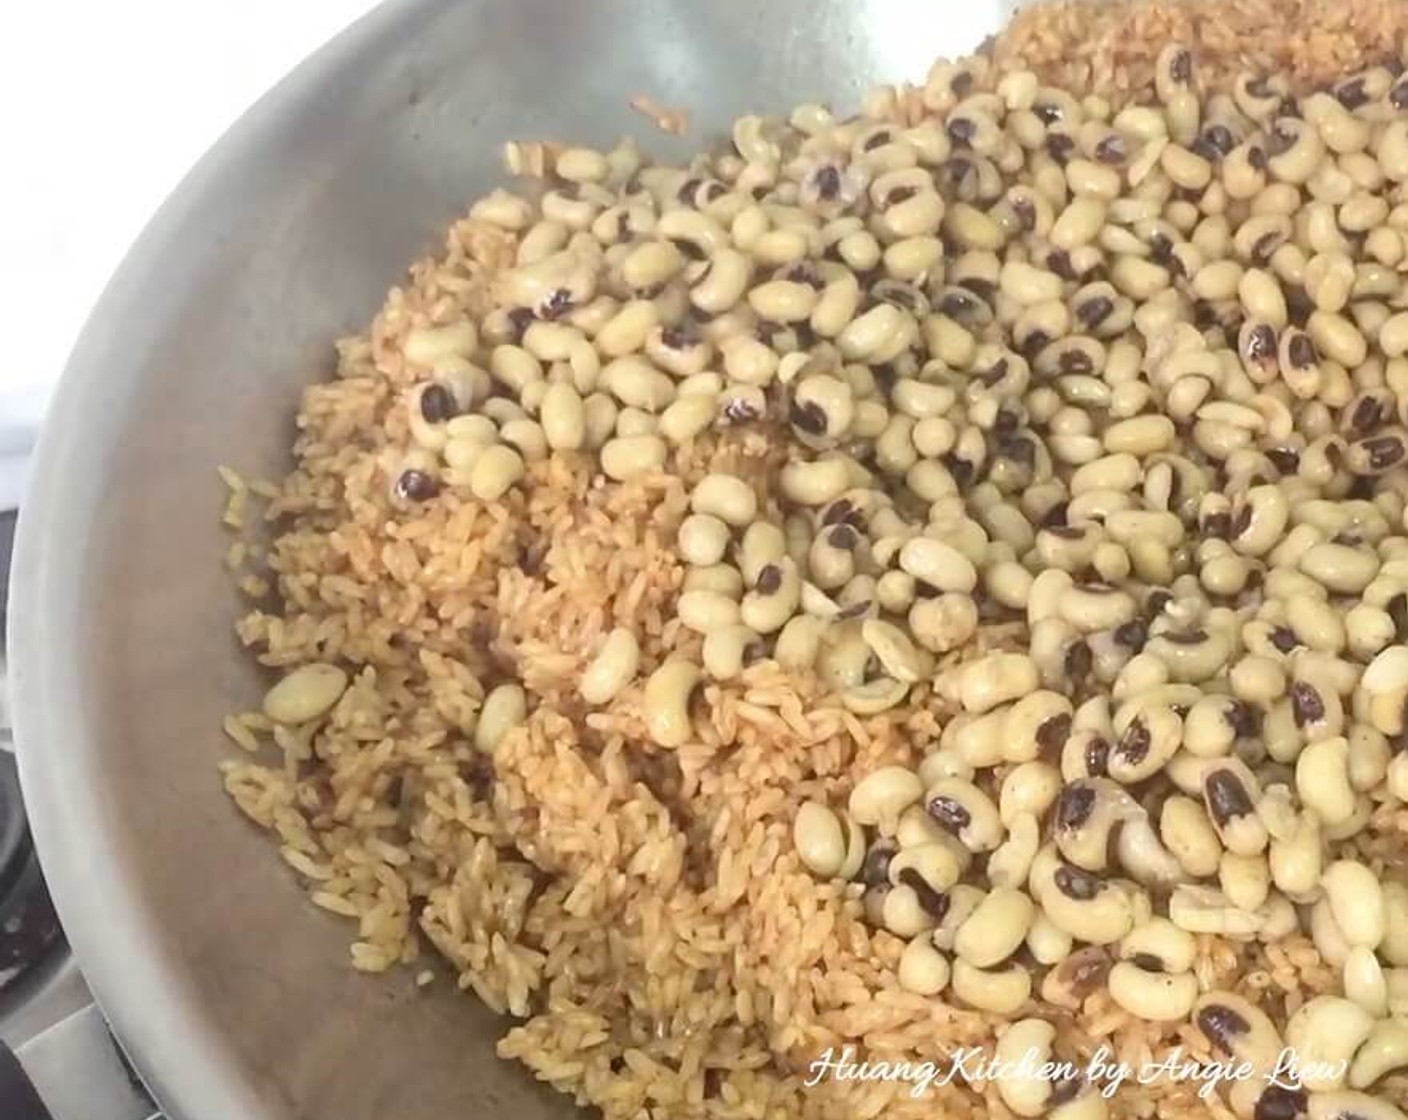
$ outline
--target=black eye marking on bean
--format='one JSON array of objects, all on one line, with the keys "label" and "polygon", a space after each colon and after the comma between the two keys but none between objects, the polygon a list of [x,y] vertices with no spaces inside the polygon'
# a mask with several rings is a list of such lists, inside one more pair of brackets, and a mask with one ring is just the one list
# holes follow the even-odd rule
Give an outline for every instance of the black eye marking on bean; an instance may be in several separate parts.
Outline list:
[{"label": "black eye marking on bean", "polygon": [[1123,760],[1131,764],[1138,764],[1148,756],[1152,741],[1150,731],[1142,719],[1136,719],[1128,727],[1116,746],[1116,754]]},{"label": "black eye marking on bean", "polygon": [[1056,249],[1048,253],[1047,262],[1048,268],[1064,280],[1073,281],[1078,278],[1070,255],[1066,250]]},{"label": "black eye marking on bean", "polygon": [[[1253,1120],[1298,1120],[1308,1114],[1308,1099],[1304,1089],[1288,1087],[1278,1084],[1271,1084],[1266,1088],[1258,1099],[1253,1112]],[[1341,1113],[1341,1120],[1349,1120],[1345,1115]]]},{"label": "black eye marking on bean", "polygon": [[1364,440],[1360,444],[1369,455],[1369,467],[1374,470],[1385,470],[1403,459],[1405,452],[1404,443],[1394,436],[1382,436]]},{"label": "black eye marking on bean", "polygon": [[1270,634],[1270,641],[1277,650],[1283,653],[1289,653],[1298,646],[1299,642],[1293,631],[1283,626],[1278,626],[1273,628]]},{"label": "black eye marking on bean", "polygon": [[1053,881],[1057,888],[1068,897],[1077,901],[1091,901],[1107,886],[1101,879],[1076,867],[1064,863],[1054,872]]},{"label": "black eye marking on bean", "polygon": [[1043,124],[1050,125],[1064,119],[1064,112],[1059,106],[1047,103],[1039,103],[1032,106],[1032,112]]},{"label": "black eye marking on bean", "polygon": [[526,307],[517,307],[509,310],[506,314],[512,334],[516,341],[521,341],[522,335],[533,321],[535,316],[532,310]]},{"label": "black eye marking on bean", "polygon": [[968,827],[971,822],[971,815],[967,809],[954,798],[939,794],[927,802],[926,811],[938,823],[955,834]]},{"label": "black eye marking on bean", "polygon": [[897,875],[902,885],[907,885],[915,892],[921,907],[926,913],[941,922],[950,907],[950,900],[947,895],[934,889],[915,868],[906,868]]},{"label": "black eye marking on bean", "polygon": [[1352,410],[1349,423],[1352,432],[1356,434],[1366,434],[1382,424],[1383,418],[1381,403],[1372,396],[1365,396]]},{"label": "black eye marking on bean", "polygon": [[1317,357],[1314,345],[1309,336],[1303,333],[1297,332],[1289,341],[1287,349],[1287,356],[1293,367],[1303,369],[1315,364]]},{"label": "black eye marking on bean", "polygon": [[1343,107],[1351,111],[1360,107],[1369,101],[1369,97],[1365,87],[1365,79],[1361,76],[1339,84],[1333,91],[1335,97]]},{"label": "black eye marking on bean", "polygon": [[824,201],[834,200],[840,193],[841,187],[841,174],[837,168],[831,165],[824,165],[816,171],[814,178],[814,185],[820,199]]},{"label": "black eye marking on bean", "polygon": [[681,184],[676,197],[679,202],[689,205],[694,205],[697,190],[704,181],[698,178],[688,178]]},{"label": "black eye marking on bean", "polygon": [[1294,720],[1297,726],[1303,728],[1308,724],[1325,717],[1326,711],[1324,702],[1317,690],[1307,682],[1295,681],[1290,685],[1289,696]]},{"label": "black eye marking on bean", "polygon": [[827,427],[827,416],[823,408],[816,402],[793,400],[789,410],[789,422],[796,428],[808,434],[815,435],[823,434]]},{"label": "black eye marking on bean", "polygon": [[1296,473],[1299,467],[1300,455],[1296,450],[1287,448],[1272,448],[1265,451],[1266,457],[1283,477]]},{"label": "black eye marking on bean", "polygon": [[769,563],[763,566],[759,573],[756,581],[755,588],[761,594],[769,595],[777,592],[782,584],[782,570],[778,565]]},{"label": "black eye marking on bean", "polygon": [[568,313],[574,307],[570,291],[566,289],[556,289],[549,295],[540,308],[541,317],[548,320],[554,320]]},{"label": "black eye marking on bean", "polygon": [[840,498],[827,507],[823,514],[822,525],[833,525],[850,522],[852,517],[858,513],[850,499]]},{"label": "black eye marking on bean", "polygon": [[1114,302],[1106,296],[1097,296],[1084,301],[1077,309],[1077,318],[1089,329],[1094,329],[1106,320],[1114,311]]},{"label": "black eye marking on bean", "polygon": [[1212,124],[1202,131],[1198,139],[1203,149],[1201,154],[1215,162],[1226,156],[1236,145],[1235,139],[1229,128],[1221,124]]},{"label": "black eye marking on bean", "polygon": [[1083,641],[1076,641],[1069,647],[1063,661],[1063,668],[1066,675],[1074,682],[1083,681],[1088,675],[1093,665],[1093,654],[1088,644]]},{"label": "black eye marking on bean", "polygon": [[457,414],[457,405],[452,393],[445,386],[438,384],[431,384],[423,390],[420,401],[421,415],[426,422],[434,424],[444,422]]},{"label": "black eye marking on bean", "polygon": [[1249,146],[1247,153],[1247,161],[1250,167],[1257,171],[1265,171],[1269,164],[1267,152],[1261,145],[1254,144]]},{"label": "black eye marking on bean", "polygon": [[1227,769],[1214,769],[1204,776],[1205,795],[1209,810],[1216,822],[1225,825],[1235,818],[1251,814],[1254,810],[1250,797],[1241,779],[1234,771]]},{"label": "black eye marking on bean", "polygon": [[1097,799],[1096,791],[1085,783],[1077,781],[1069,784],[1064,788],[1057,801],[1055,820],[1056,828],[1064,830],[1075,830],[1085,824],[1093,812]]},{"label": "black eye marking on bean", "polygon": [[1097,736],[1088,743],[1085,750],[1083,760],[1086,771],[1093,777],[1102,777],[1108,775],[1108,758],[1110,751],[1110,743],[1102,737]]},{"label": "black eye marking on bean", "polygon": [[1261,722],[1260,711],[1251,704],[1238,700],[1228,704],[1224,711],[1224,718],[1236,738],[1246,738],[1254,736],[1260,732]]},{"label": "black eye marking on bean", "polygon": [[1108,164],[1117,164],[1122,162],[1127,158],[1128,152],[1126,144],[1122,136],[1118,133],[1110,133],[1094,145],[1094,154],[1097,161]]},{"label": "black eye marking on bean", "polygon": [[760,414],[754,405],[742,397],[734,397],[727,402],[722,410],[726,419],[734,423],[741,423],[757,419]]},{"label": "black eye marking on bean", "polygon": [[1113,634],[1113,638],[1118,645],[1136,652],[1142,650],[1147,641],[1148,635],[1148,629],[1146,623],[1136,619],[1125,623],[1116,628]]},{"label": "black eye marking on bean", "polygon": [[965,117],[952,118],[947,122],[946,129],[948,135],[955,145],[967,148],[977,131],[977,125],[975,121]]},{"label": "black eye marking on bean", "polygon": [[859,875],[860,880],[868,886],[877,886],[888,883],[889,865],[897,849],[885,843],[877,843],[871,847],[864,860]]},{"label": "black eye marking on bean", "polygon": [[1203,1008],[1196,1016],[1197,1025],[1202,1032],[1213,1044],[1229,1054],[1233,1054],[1233,1042],[1236,1036],[1245,1035],[1250,1031],[1250,1025],[1246,1019],[1230,1007],[1214,1004]]},{"label": "black eye marking on bean", "polygon": [[1185,50],[1180,50],[1170,60],[1170,76],[1174,81],[1186,85],[1192,78],[1192,58],[1191,53]]},{"label": "black eye marking on bean", "polygon": [[1058,361],[1058,371],[1064,374],[1091,374],[1094,370],[1094,361],[1085,350],[1072,347],[1068,347],[1062,351]]},{"label": "black eye marking on bean", "polygon": [[841,609],[835,617],[841,621],[857,618],[866,615],[871,607],[872,601],[864,598]]},{"label": "black eye marking on bean", "polygon": [[1035,736],[1039,752],[1043,755],[1049,756],[1058,752],[1069,738],[1072,724],[1072,716],[1062,713],[1044,720],[1038,727]]},{"label": "black eye marking on bean", "polygon": [[858,532],[848,524],[842,523],[832,527],[827,536],[827,541],[833,548],[848,551],[854,548],[859,539]]},{"label": "black eye marking on bean", "polygon": [[1279,156],[1291,150],[1299,139],[1299,135],[1295,125],[1290,121],[1283,118],[1276,121],[1268,132],[1268,151],[1271,156]]},{"label": "black eye marking on bean", "polygon": [[893,134],[887,129],[881,129],[866,140],[863,146],[863,151],[869,152],[892,142],[893,138]]},{"label": "black eye marking on bean", "polygon": [[396,480],[395,489],[397,496],[406,501],[417,502],[431,500],[439,491],[439,486],[434,477],[424,471],[409,469],[401,473]]},{"label": "black eye marking on bean", "polygon": [[1048,153],[1058,163],[1065,164],[1069,159],[1076,146],[1074,139],[1066,133],[1058,132],[1053,132],[1048,135],[1045,146]]},{"label": "black eye marking on bean", "polygon": [[1142,970],[1148,972],[1164,972],[1164,965],[1162,959],[1155,954],[1147,952],[1137,952],[1129,958],[1130,962]]},{"label": "black eye marking on bean", "polygon": [[1201,527],[1204,538],[1227,540],[1231,534],[1231,515],[1223,510],[1202,518]]}]

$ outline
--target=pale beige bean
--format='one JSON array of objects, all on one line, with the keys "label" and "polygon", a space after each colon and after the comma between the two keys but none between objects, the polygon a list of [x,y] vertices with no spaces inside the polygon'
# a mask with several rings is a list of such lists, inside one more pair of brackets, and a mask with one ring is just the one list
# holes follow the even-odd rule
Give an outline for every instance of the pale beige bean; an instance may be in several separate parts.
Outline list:
[{"label": "pale beige bean", "polygon": [[957,930],[954,947],[959,957],[969,964],[981,968],[989,968],[998,964],[1017,950],[1025,939],[1035,912],[1034,904],[1026,893],[1018,889],[998,887],[989,892],[970,916]]},{"label": "pale beige bean", "polygon": [[921,934],[910,941],[900,956],[896,975],[901,986],[908,991],[925,996],[937,995],[949,985],[950,967],[947,959],[934,944],[932,937],[926,934]]},{"label": "pale beige bean", "polygon": [[1011,1015],[1021,1008],[1030,997],[1032,984],[1030,973],[1020,966],[1012,965],[1000,969],[986,970],[975,967],[960,958],[953,962],[950,984],[953,994],[971,1007],[997,1015]]},{"label": "pale beige bean", "polygon": [[265,694],[262,707],[265,715],[276,723],[291,726],[306,724],[328,713],[339,701],[349,684],[348,674],[337,666],[325,663],[309,663],[289,672]]},{"label": "pale beige bean", "polygon": [[1375,950],[1384,937],[1386,925],[1385,898],[1378,878],[1367,865],[1355,860],[1341,859],[1330,864],[1325,870],[1321,880],[1334,920],[1351,946],[1361,945]]},{"label": "pale beige bean", "polygon": [[1113,966],[1106,981],[1111,999],[1124,1010],[1141,1019],[1152,1022],[1166,1022],[1184,1019],[1193,1008],[1199,992],[1197,979],[1191,971],[1172,974],[1146,970],[1129,961],[1120,961]]},{"label": "pale beige bean", "polygon": [[689,710],[690,700],[701,676],[699,667],[691,662],[674,658],[665,662],[650,675],[645,686],[642,705],[645,714],[647,731],[653,741],[662,747],[677,748],[688,742],[693,733]]},{"label": "pale beige bean", "polygon": [[605,705],[617,696],[635,676],[638,670],[640,658],[639,644],[634,631],[626,627],[616,627],[607,636],[594,658],[583,672],[578,689],[586,702],[596,706]]},{"label": "pale beige bean", "polygon": [[924,788],[915,772],[899,766],[886,766],[873,771],[857,783],[850,796],[848,808],[851,817],[860,825],[877,826],[885,822],[895,822],[903,811],[920,800],[924,793]]},{"label": "pale beige bean", "polygon": [[640,434],[609,439],[600,448],[600,464],[603,471],[608,477],[620,481],[625,481],[660,469],[665,462],[667,451],[665,443],[658,435]]},{"label": "pale beige bean", "polygon": [[838,877],[847,856],[847,841],[840,820],[830,808],[816,801],[807,801],[799,809],[793,825],[793,841],[799,857],[808,870],[819,878],[830,879]]},{"label": "pale beige bean", "polygon": [[477,718],[474,731],[474,744],[476,749],[488,753],[495,751],[506,735],[525,722],[527,714],[527,694],[521,685],[514,683],[505,683],[495,688],[485,697]]},{"label": "pale beige bean", "polygon": [[1325,1092],[1342,1088],[1346,1081],[1350,1062],[1355,1052],[1368,1036],[1373,1026],[1373,1016],[1352,1002],[1339,996],[1322,995],[1310,999],[1291,1015],[1286,1027],[1286,1045],[1294,1051],[1301,1070],[1301,1083],[1310,1092]]}]

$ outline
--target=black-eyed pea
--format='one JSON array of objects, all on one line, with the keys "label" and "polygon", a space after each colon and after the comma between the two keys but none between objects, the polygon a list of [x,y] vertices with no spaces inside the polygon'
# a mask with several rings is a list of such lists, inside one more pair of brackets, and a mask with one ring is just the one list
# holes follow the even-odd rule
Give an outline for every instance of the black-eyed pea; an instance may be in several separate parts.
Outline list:
[{"label": "black-eyed pea", "polygon": [[1295,778],[1297,791],[1303,804],[1314,812],[1326,825],[1335,826],[1352,818],[1356,810],[1355,792],[1349,781],[1348,742],[1343,736],[1334,736],[1307,744],[1295,760]]},{"label": "black-eyed pea", "polygon": [[642,703],[648,734],[655,743],[665,748],[677,748],[688,742],[693,733],[689,708],[695,690],[701,679],[701,669],[692,662],[682,659],[670,659],[659,666],[646,681]]},{"label": "black-eyed pea", "polygon": [[1030,656],[1021,653],[993,652],[963,665],[959,679],[959,700],[966,712],[985,712],[1035,691],[1039,682],[1037,667]]},{"label": "black-eyed pea", "polygon": [[793,670],[810,670],[815,664],[822,647],[822,637],[828,624],[825,620],[805,615],[798,615],[789,620],[778,633],[774,645],[772,656],[783,668]]},{"label": "black-eyed pea", "polygon": [[730,528],[720,519],[711,514],[697,513],[688,516],[680,524],[677,540],[681,556],[690,564],[705,566],[717,564],[724,558],[730,542]]},{"label": "black-eyed pea", "polygon": [[1236,940],[1246,940],[1256,937],[1260,931],[1264,920],[1262,915],[1237,908],[1220,889],[1190,884],[1181,884],[1175,888],[1168,901],[1168,916],[1175,925],[1193,934],[1210,934]]},{"label": "black-eyed pea", "polygon": [[687,571],[681,587],[681,594],[696,591],[712,592],[736,600],[743,595],[743,577],[734,566],[724,563],[704,567],[696,566],[690,567]]},{"label": "black-eyed pea", "polygon": [[1106,870],[1115,830],[1143,813],[1137,803],[1122,787],[1104,777],[1091,777],[1068,782],[1058,797],[1051,829],[1052,838],[1063,858],[1083,870],[1094,872]]},{"label": "black-eyed pea", "polygon": [[1012,1073],[1006,1073],[997,1079],[998,1095],[1008,1110],[1020,1117],[1039,1117],[1045,1115],[1056,1087],[1049,1075],[1056,1029],[1050,1022],[1039,1018],[1026,1018],[1013,1023],[999,1034],[994,1050],[994,1059]]},{"label": "black-eyed pea", "polygon": [[[1071,1011],[1078,1011],[1089,996],[1104,987],[1112,965],[1109,955],[1105,950],[1096,946],[1087,946],[1066,955],[1051,967],[1043,979],[1039,995],[1044,1001]],[[1037,917],[1036,922],[1050,921],[1043,916]]]},{"label": "black-eyed pea", "polygon": [[697,483],[691,495],[690,506],[695,513],[709,514],[731,526],[738,527],[749,525],[755,518],[757,511],[757,494],[744,480],[735,476],[721,473],[710,473]]},{"label": "black-eyed pea", "polygon": [[836,499],[851,486],[851,475],[846,461],[841,458],[823,458],[808,462],[798,461],[791,462],[782,468],[779,478],[780,490],[789,500],[805,506],[822,506]]},{"label": "black-eyed pea", "polygon": [[1125,821],[1115,835],[1115,857],[1120,866],[1137,882],[1154,889],[1165,890],[1171,886],[1185,880],[1187,876],[1178,860],[1163,843],[1146,814],[1141,813]]},{"label": "black-eyed pea", "polygon": [[1384,970],[1374,950],[1362,945],[1352,947],[1347,955],[1342,971],[1342,985],[1345,997],[1377,1019],[1385,1018],[1389,1013],[1388,987]]},{"label": "black-eyed pea", "polygon": [[1225,1055],[1250,1064],[1254,1068],[1272,1069],[1283,1048],[1282,1039],[1271,1019],[1263,1010],[1245,998],[1230,991],[1212,990],[1198,997],[1191,1016],[1193,1024],[1212,1046],[1214,1053]]},{"label": "black-eyed pea", "polygon": [[1321,542],[1310,546],[1299,558],[1299,565],[1302,571],[1334,593],[1347,595],[1361,593],[1378,574],[1379,562],[1375,554],[1362,548],[1330,542]]},{"label": "black-eyed pea", "polygon": [[1121,960],[1113,965],[1106,981],[1111,999],[1127,1012],[1149,1022],[1167,1022],[1185,1019],[1198,997],[1198,981],[1192,972],[1171,973],[1146,969],[1135,961]]},{"label": "black-eyed pea", "polygon": [[1254,855],[1264,850],[1268,841],[1268,834],[1255,809],[1260,796],[1260,785],[1245,764],[1238,759],[1228,758],[1210,762],[1202,771],[1201,783],[1204,805],[1217,835],[1227,850],[1241,854]]},{"label": "black-eyed pea", "polygon": [[1121,939],[1138,923],[1147,906],[1147,896],[1127,882],[1090,873],[1062,860],[1053,846],[1040,850],[1033,861],[1029,879],[1034,898],[1050,921],[1076,939],[1095,945],[1111,944]]},{"label": "black-eyed pea", "polygon": [[957,592],[941,594],[935,597],[918,599],[910,609],[907,618],[907,625],[916,642],[933,653],[942,653],[958,648],[971,639],[978,626],[977,608],[968,593]]},{"label": "black-eyed pea", "polygon": [[[879,911],[879,924],[895,936],[907,939],[914,938],[934,928],[939,916],[933,911],[942,909],[944,895],[934,895],[932,899],[922,891],[922,880],[918,880],[921,886],[919,890],[908,883],[892,887],[882,896]],[[910,872],[917,880],[917,873]]]},{"label": "black-eyed pea", "polygon": [[885,766],[869,773],[853,788],[848,805],[848,811],[852,819],[862,826],[887,826],[892,829],[903,811],[921,800],[925,791],[919,777],[908,768],[897,766]]},{"label": "black-eyed pea", "polygon": [[1323,873],[1321,881],[1334,920],[1350,946],[1361,945],[1374,950],[1383,939],[1386,929],[1386,904],[1382,888],[1376,875],[1366,864],[1355,860],[1341,859],[1330,864]]},{"label": "black-eyed pea", "polygon": [[820,802],[807,801],[799,809],[793,823],[793,842],[799,857],[806,868],[820,879],[830,879],[838,877],[846,860],[847,850],[847,838],[840,819],[830,808]]},{"label": "black-eyed pea", "polygon": [[[601,392],[592,392],[583,399],[584,424],[584,447],[595,450],[603,449],[614,434],[619,413],[619,407],[609,394]],[[628,454],[623,457],[628,461],[633,457]]]},{"label": "black-eyed pea", "polygon": [[348,673],[333,664],[315,662],[303,665],[289,672],[265,693],[262,705],[264,714],[276,723],[286,726],[297,726],[309,723],[327,714],[339,701],[349,685]]},{"label": "black-eyed pea", "polygon": [[919,995],[930,996],[940,994],[949,983],[950,969],[948,960],[934,944],[933,936],[926,933],[913,938],[902,953],[897,968],[897,979],[904,989]]},{"label": "black-eyed pea", "polygon": [[1055,966],[1070,956],[1074,947],[1074,940],[1069,934],[1055,926],[1043,913],[1037,912],[1034,917],[1026,939],[1026,948],[1038,963],[1049,966]]},{"label": "black-eyed pea", "polygon": [[911,539],[901,548],[898,558],[900,568],[917,580],[942,592],[971,593],[977,585],[977,572],[972,562],[958,550],[940,540],[928,536]]},{"label": "black-eyed pea", "polygon": [[1041,757],[1057,757],[1071,732],[1072,708],[1070,701],[1059,693],[1051,690],[1037,690],[1019,699],[1006,711],[1003,729],[1006,761],[1026,764]]},{"label": "black-eyed pea", "polygon": [[596,706],[608,705],[634,678],[639,668],[640,654],[639,645],[633,631],[625,627],[617,627],[608,634],[592,661],[584,669],[579,682],[579,692],[587,703]]},{"label": "black-eyed pea", "polygon": [[1286,1044],[1295,1053],[1300,1070],[1300,1083],[1311,1093],[1332,1091],[1344,1087],[1350,1062],[1359,1046],[1367,1039],[1373,1026],[1373,1016],[1353,1002],[1338,996],[1322,995],[1309,999],[1289,1017],[1286,1027]]},{"label": "black-eyed pea", "polygon": [[1129,705],[1122,706],[1115,723],[1117,737],[1112,746],[1107,765],[1110,776],[1118,783],[1133,784],[1145,780],[1164,767],[1179,749],[1183,735],[1183,721],[1171,707],[1159,704],[1150,704],[1132,712]]},{"label": "black-eyed pea", "polygon": [[939,825],[952,833],[972,852],[991,852],[1003,839],[1005,828],[997,809],[988,795],[970,781],[958,778],[945,778],[924,789],[924,804],[927,812]]},{"label": "black-eyed pea", "polygon": [[1031,975],[1024,967],[1014,964],[995,969],[984,969],[973,966],[960,958],[953,962],[950,986],[953,994],[970,1007],[997,1015],[1011,1015],[1020,1009],[1030,997],[1032,984]]},{"label": "black-eyed pea", "polygon": [[1034,814],[1027,813],[1018,816],[1007,822],[1008,832],[1007,839],[990,854],[986,869],[989,880],[995,888],[1019,888],[1026,882],[1032,862],[1040,846],[1040,830],[1038,819]]},{"label": "black-eyed pea", "polygon": [[618,481],[625,481],[651,473],[663,466],[667,453],[666,443],[658,436],[651,433],[610,438],[602,444],[600,451],[600,466],[607,476]]},{"label": "black-eyed pea", "polygon": [[1266,857],[1262,855],[1241,855],[1231,852],[1225,852],[1222,857],[1218,873],[1219,884],[1228,901],[1238,908],[1247,911],[1254,911],[1266,901],[1270,891],[1270,876]]},{"label": "black-eyed pea", "polygon": [[739,624],[740,606],[737,599],[725,593],[712,590],[696,589],[683,592],[676,603],[676,614],[681,624],[697,633],[708,634],[721,627],[730,627]]}]

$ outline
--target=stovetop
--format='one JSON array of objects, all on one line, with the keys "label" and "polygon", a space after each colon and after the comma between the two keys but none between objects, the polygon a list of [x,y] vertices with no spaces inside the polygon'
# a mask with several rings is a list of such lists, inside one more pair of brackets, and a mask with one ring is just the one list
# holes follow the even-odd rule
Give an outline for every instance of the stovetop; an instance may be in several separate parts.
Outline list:
[{"label": "stovetop", "polygon": [[[46,887],[26,821],[13,748],[4,687],[4,660],[0,653],[0,1115],[6,1120],[160,1120],[159,1114],[136,1079],[95,1005],[67,944]],[[5,609],[16,520],[14,511],[0,513],[0,640],[4,633]]]}]

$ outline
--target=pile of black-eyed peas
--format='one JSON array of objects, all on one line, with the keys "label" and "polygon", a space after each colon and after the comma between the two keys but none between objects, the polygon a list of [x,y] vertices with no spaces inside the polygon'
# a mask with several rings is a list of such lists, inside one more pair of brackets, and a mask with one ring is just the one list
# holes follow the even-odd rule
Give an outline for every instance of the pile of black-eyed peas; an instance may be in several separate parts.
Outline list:
[{"label": "pile of black-eyed peas", "polygon": [[[666,660],[641,687],[649,735],[665,749],[690,742],[693,690],[764,660],[817,677],[860,718],[936,696],[952,715],[918,769],[891,765],[864,776],[844,804],[802,804],[793,832],[801,860],[817,877],[861,883],[868,919],[905,940],[899,983],[1009,1018],[1036,1000],[1071,1009],[1100,985],[1127,1013],[1156,1023],[1191,1019],[1220,1051],[1259,1061],[1289,1042],[1309,1061],[1345,1058],[1344,1074],[1305,1089],[1353,1097],[1408,1060],[1408,884],[1365,828],[1408,790],[1408,152],[1408,75],[1380,66],[1295,96],[1276,75],[1243,75],[1228,93],[1201,92],[1191,52],[1172,44],[1159,57],[1156,101],[1124,106],[1043,86],[1031,72],[994,72],[984,58],[935,65],[922,88],[878,90],[854,118],[805,105],[785,119],[741,118],[726,149],[679,168],[644,166],[635,149],[532,148],[546,188],[536,201],[496,191],[471,212],[516,240],[484,318],[411,331],[404,360],[424,376],[409,396],[411,444],[387,472],[394,500],[411,508],[448,488],[497,502],[544,456],[589,453],[605,478],[623,483],[669,469],[675,452],[708,431],[752,425],[787,443],[786,461],[764,493],[751,478],[717,471],[695,481],[676,545],[688,569],[675,607],[679,624],[704,636],[699,658]],[[1278,1024],[1231,992],[1205,990],[1197,966],[1198,935],[1271,942],[1303,930],[1343,981]],[[607,705],[637,681],[642,650],[625,626],[609,633],[579,679],[586,704]],[[522,690],[498,699],[494,739],[524,713]],[[1059,1103],[1035,1090],[1008,1106],[1034,1116]]]}]

